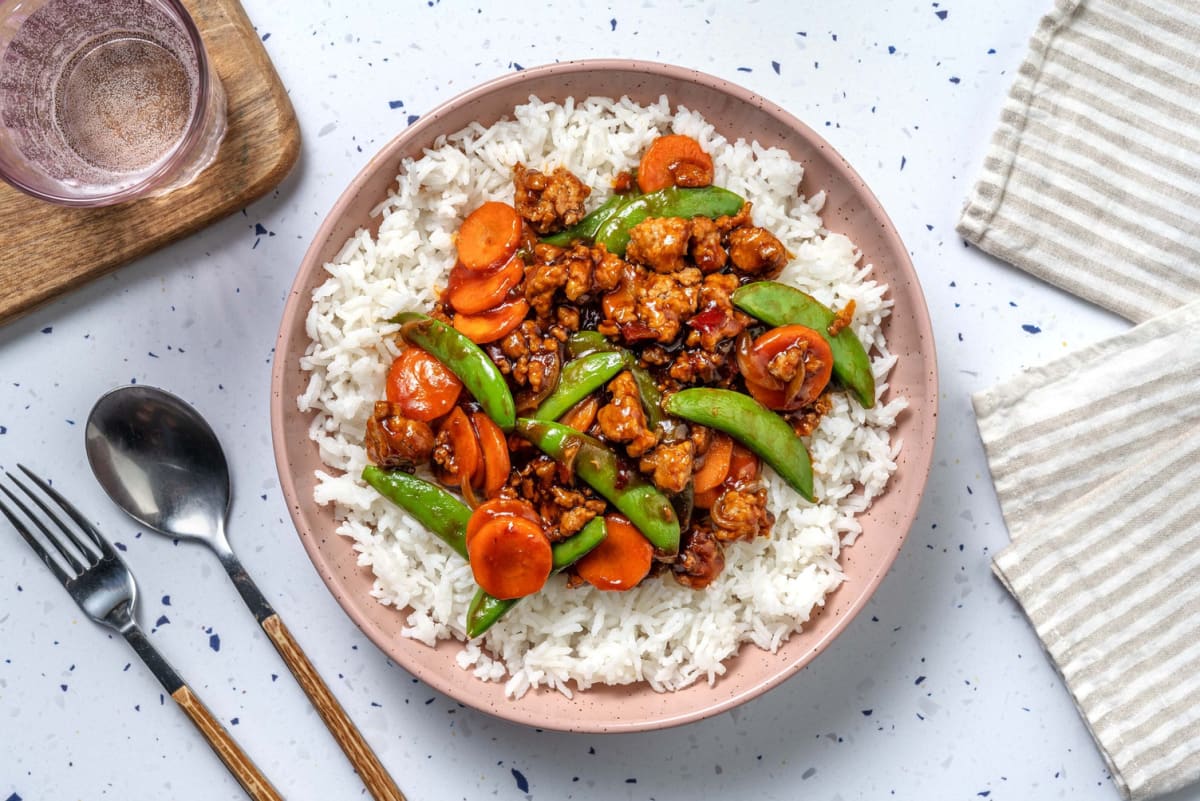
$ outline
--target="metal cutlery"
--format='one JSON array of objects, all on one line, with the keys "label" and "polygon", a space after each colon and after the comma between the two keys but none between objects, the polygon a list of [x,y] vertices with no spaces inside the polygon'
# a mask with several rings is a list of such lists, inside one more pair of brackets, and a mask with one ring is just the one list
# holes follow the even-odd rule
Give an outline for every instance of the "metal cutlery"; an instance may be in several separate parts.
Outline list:
[{"label": "metal cutlery", "polygon": [[150,642],[136,621],[136,584],[132,573],[107,540],[78,511],[47,483],[23,466],[18,467],[42,493],[36,493],[11,473],[5,474],[19,490],[21,496],[1,483],[0,489],[12,506],[0,499],[0,510],[62,584],[72,598],[90,619],[121,634],[208,741],[214,751],[250,796],[257,801],[282,801],[281,797],[232,737]]},{"label": "metal cutlery", "polygon": [[132,385],[115,389],[101,397],[90,412],[86,428],[86,451],[95,476],[111,499],[136,520],[158,533],[201,543],[214,552],[247,605],[376,801],[405,801],[405,797],[276,612],[252,580],[229,544],[224,528],[231,500],[228,464],[216,434],[200,414],[183,400],[161,389],[144,385]]}]

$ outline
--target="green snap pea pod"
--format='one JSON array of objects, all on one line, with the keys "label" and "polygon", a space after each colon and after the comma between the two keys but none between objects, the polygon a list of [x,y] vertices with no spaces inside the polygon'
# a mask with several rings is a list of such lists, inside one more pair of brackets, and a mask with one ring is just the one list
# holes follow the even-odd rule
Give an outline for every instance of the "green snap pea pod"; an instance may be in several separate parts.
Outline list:
[{"label": "green snap pea pod", "polygon": [[683,390],[668,396],[664,402],[664,408],[669,414],[725,432],[760,457],[807,500],[813,501],[813,480],[811,462],[806,446],[784,419],[751,397],[736,391],[711,388],[694,388]]},{"label": "green snap pea pod", "polygon": [[455,374],[491,419],[506,433],[512,429],[515,418],[515,403],[504,376],[485,352],[469,339],[452,327],[420,313],[404,312],[393,317],[390,321],[401,325],[400,333],[405,340],[429,352]]},{"label": "green snap pea pod", "polygon": [[437,536],[465,559],[467,555],[464,532],[472,510],[453,495],[435,484],[397,470],[385,470],[373,465],[367,465],[362,472],[362,478],[382,495],[405,510],[427,529]]},{"label": "green snap pea pod", "polygon": [[[578,533],[567,539],[554,544],[552,548],[553,560],[552,572],[557,573],[573,564],[598,545],[608,535],[603,516],[597,516],[587,523]],[[521,599],[498,599],[479,588],[469,605],[466,617],[466,629],[468,638],[474,638],[482,635],[501,617]]]},{"label": "green snap pea pod", "polygon": [[833,357],[833,372],[841,383],[853,390],[864,408],[871,408],[875,402],[875,382],[867,352],[855,333],[848,325],[835,336],[829,336],[828,329],[836,316],[833,311],[801,290],[773,281],[761,281],[739,287],[732,295],[732,301],[738,308],[772,326],[799,324],[816,330],[829,343]]},{"label": "green snap pea pod", "polygon": [[567,341],[567,351],[573,358],[599,351],[620,353],[633,376],[638,388],[639,397],[646,415],[648,428],[654,430],[666,419],[661,407],[662,396],[653,378],[647,370],[638,364],[636,357],[629,351],[613,343],[598,331],[585,330],[572,333]]},{"label": "green snap pea pod", "polygon": [[573,358],[577,358],[598,351],[620,352],[621,348],[611,342],[602,334],[598,331],[592,330],[581,330],[571,334],[568,338],[566,344],[567,353]]},{"label": "green snap pea pod", "polygon": [[571,465],[576,475],[617,508],[661,553],[672,554],[678,551],[680,535],[679,521],[669,499],[652,484],[644,479],[636,470],[623,462],[615,453],[595,439],[561,424],[519,417],[514,425],[517,432],[553,459]]},{"label": "green snap pea pod", "polygon": [[574,240],[581,239],[592,240],[601,226],[617,212],[622,205],[638,195],[632,194],[614,194],[604,203],[588,214],[576,224],[558,233],[541,238],[542,242],[562,247],[570,245]]},{"label": "green snap pea pod", "polygon": [[542,403],[533,415],[534,419],[555,421],[575,404],[603,385],[625,367],[625,360],[621,353],[597,351],[571,360],[562,367],[558,383],[555,389]]},{"label": "green snap pea pod", "polygon": [[698,188],[669,187],[642,195],[623,205],[597,229],[594,239],[597,244],[603,244],[609,252],[624,256],[630,237],[629,231],[632,227],[649,218],[656,217],[679,217],[689,219],[696,216],[704,216],[712,218],[737,214],[745,200],[735,193],[720,187],[710,186]]}]

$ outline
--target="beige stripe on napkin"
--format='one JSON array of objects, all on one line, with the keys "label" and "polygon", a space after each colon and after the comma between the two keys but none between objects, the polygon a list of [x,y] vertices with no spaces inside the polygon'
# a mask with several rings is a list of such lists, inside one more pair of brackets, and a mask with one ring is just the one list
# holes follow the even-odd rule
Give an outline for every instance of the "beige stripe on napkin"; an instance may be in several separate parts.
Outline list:
[{"label": "beige stripe on napkin", "polygon": [[1125,797],[1146,799],[1200,780],[1200,302],[1196,302],[1019,376],[972,399],[997,493],[1013,542],[995,557],[994,570],[1021,604],[1066,683]]},{"label": "beige stripe on napkin", "polygon": [[1057,0],[1054,9],[1041,21],[1003,109],[1000,123],[987,151],[981,175],[958,223],[959,234],[982,249],[1068,291],[1138,322],[1200,297],[1200,68],[1200,3],[1195,0]]}]

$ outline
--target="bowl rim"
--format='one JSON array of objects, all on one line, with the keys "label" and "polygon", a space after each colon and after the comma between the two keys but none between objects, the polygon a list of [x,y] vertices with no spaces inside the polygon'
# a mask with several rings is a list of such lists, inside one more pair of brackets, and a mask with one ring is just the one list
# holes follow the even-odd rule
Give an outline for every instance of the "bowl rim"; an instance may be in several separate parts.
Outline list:
[{"label": "bowl rim", "polygon": [[[892,221],[869,186],[843,156],[816,131],[782,107],[730,81],[690,68],[639,59],[581,59],[545,64],[492,78],[444,101],[381,147],[348,183],[317,229],[300,263],[283,310],[272,364],[270,411],[274,455],[281,488],[293,524],[314,567],[340,607],[367,637],[390,659],[389,638],[357,609],[342,603],[333,565],[328,562],[304,513],[306,499],[300,498],[289,463],[283,434],[285,415],[297,414],[294,397],[285,397],[282,392],[286,371],[299,368],[287,362],[290,331],[287,321],[306,312],[312,301],[308,291],[313,271],[324,265],[315,264],[361,184],[383,167],[399,172],[399,152],[411,143],[434,138],[429,132],[457,107],[541,75],[620,70],[689,83],[732,96],[752,105],[783,126],[796,131],[827,155],[837,177],[853,186],[866,212],[879,222],[899,269],[918,283],[917,302],[911,309],[915,330],[923,345],[925,405],[917,411],[928,431],[928,455],[923,464],[907,464],[908,478],[915,481],[917,498],[901,519],[903,529],[892,547],[873,563],[875,570],[862,584],[855,603],[821,636],[763,680],[697,708],[651,719],[616,719],[603,724],[548,721],[523,711],[520,700],[498,707],[460,701],[477,710],[508,721],[547,730],[584,733],[618,733],[664,729],[702,720],[736,707],[772,689],[798,673],[855,619],[872,597],[895,561],[919,512],[920,501],[932,467],[938,416],[938,375],[936,351],[927,304],[908,251]],[[431,687],[459,702],[451,683],[434,670],[398,662],[402,668]],[[738,659],[747,642],[728,661]]]}]

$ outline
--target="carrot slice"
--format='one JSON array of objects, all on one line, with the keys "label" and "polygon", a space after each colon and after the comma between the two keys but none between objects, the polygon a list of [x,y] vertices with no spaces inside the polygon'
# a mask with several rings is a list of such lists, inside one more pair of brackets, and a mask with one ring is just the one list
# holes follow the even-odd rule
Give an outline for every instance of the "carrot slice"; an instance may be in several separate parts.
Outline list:
[{"label": "carrot slice", "polygon": [[483,470],[482,487],[485,497],[494,497],[507,482],[511,468],[511,463],[507,440],[502,430],[482,411],[472,412],[471,419],[474,426],[480,446]]},{"label": "carrot slice", "polygon": [[743,332],[737,336],[735,352],[738,368],[747,384],[754,383],[765,389],[781,389],[785,386],[782,381],[770,374],[767,368],[767,360],[761,359],[761,354],[756,355],[753,349],[754,341],[748,333]]},{"label": "carrot slice", "polygon": [[482,525],[468,543],[467,547],[470,564],[477,584],[485,591],[497,599],[512,599],[532,594],[541,589],[550,575],[553,565],[552,547],[540,524],[519,516],[509,515],[493,518]]},{"label": "carrot slice", "polygon": [[518,257],[513,257],[503,265],[484,271],[473,271],[457,263],[450,273],[446,294],[447,301],[458,313],[475,314],[489,310],[502,303],[511,290],[519,284],[524,276],[524,262]]},{"label": "carrot slice", "polygon": [[477,344],[484,344],[501,339],[517,327],[524,319],[530,308],[528,302],[521,296],[506,301],[487,311],[477,314],[456,314],[453,321],[453,327]]},{"label": "carrot slice", "polygon": [[529,501],[521,499],[503,498],[497,497],[485,501],[474,509],[467,523],[464,534],[464,541],[468,543],[485,524],[499,517],[514,516],[522,517],[541,526],[543,520]]},{"label": "carrot slice", "polygon": [[461,406],[456,406],[442,424],[441,431],[447,433],[454,456],[454,470],[448,471],[443,479],[446,483],[460,485],[477,484],[482,476],[479,441],[474,428]]},{"label": "carrot slice", "polygon": [[708,450],[705,454],[702,466],[693,476],[694,492],[699,493],[705,492],[719,485],[729,473],[730,457],[733,446],[733,440],[727,435],[720,432],[714,432],[712,441]]},{"label": "carrot slice", "polygon": [[[743,357],[744,348],[738,348],[738,363],[751,396],[769,408],[782,411],[794,411],[814,401],[826,387],[832,374],[833,362],[832,351],[827,341],[819,332],[802,325],[788,325],[770,329],[753,341],[747,356]],[[803,347],[802,361],[794,377],[786,382],[768,371],[771,360],[793,346]]]},{"label": "carrot slice", "polygon": [[653,546],[627,518],[616,514],[605,515],[607,535],[602,542],[577,562],[576,569],[579,576],[597,589],[609,591],[621,591],[629,589],[636,585],[649,573],[653,555]]},{"label": "carrot slice", "polygon": [[462,387],[461,381],[443,363],[423,349],[416,347],[407,347],[393,362],[387,375],[385,392],[388,400],[399,406],[402,413],[406,418],[428,422],[434,420],[450,411],[458,400]]},{"label": "carrot slice", "polygon": [[638,185],[642,192],[647,193],[673,186],[697,187],[711,185],[713,178],[713,161],[696,140],[688,136],[674,134],[659,137],[653,141],[640,161],[637,176]]},{"label": "carrot slice", "polygon": [[459,262],[467,269],[481,271],[502,265],[510,259],[517,249],[521,239],[523,222],[516,210],[509,204],[497,201],[488,201],[473,211],[465,219],[459,230],[456,242]]},{"label": "carrot slice", "polygon": [[703,491],[697,491],[694,495],[693,503],[697,508],[710,509],[720,495],[727,490],[757,479],[761,472],[761,462],[757,456],[739,443],[732,441],[728,464],[728,472],[722,481],[713,487]]},{"label": "carrot slice", "polygon": [[747,483],[755,480],[761,475],[761,462],[758,456],[740,443],[734,442],[730,454],[730,466],[729,473],[726,479],[727,483],[734,486]]}]

